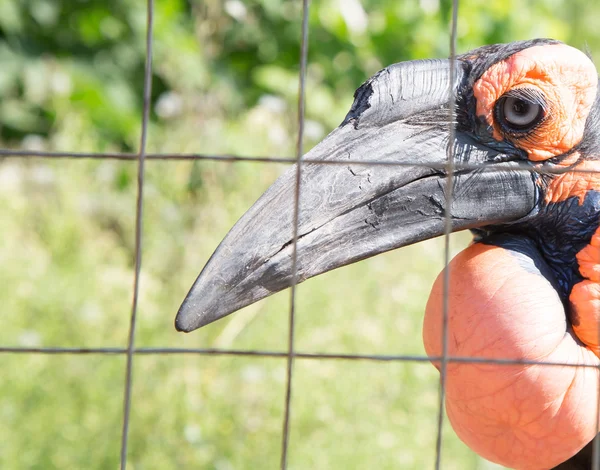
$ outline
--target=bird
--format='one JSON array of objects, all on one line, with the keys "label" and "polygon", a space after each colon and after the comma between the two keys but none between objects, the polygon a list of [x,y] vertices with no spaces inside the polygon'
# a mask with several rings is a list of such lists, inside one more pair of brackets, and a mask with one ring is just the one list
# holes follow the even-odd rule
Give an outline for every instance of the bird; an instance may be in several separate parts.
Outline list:
[{"label": "bird", "polygon": [[[284,172],[231,229],[197,278],[174,319],[176,330],[190,332],[285,288],[341,266],[452,231],[471,230],[474,240],[448,264],[434,283],[424,314],[423,339],[426,351],[435,366],[442,370],[441,355],[466,359],[445,362],[445,409],[455,432],[476,454],[513,469],[591,469],[593,443],[598,427],[600,284],[600,99],[597,70],[588,54],[556,40],[543,38],[483,46],[453,58],[408,61],[386,67],[357,88],[351,108],[342,124],[302,157],[301,165]],[[447,317],[446,344],[444,340],[444,313]],[[297,215],[293,210],[298,189]]]}]

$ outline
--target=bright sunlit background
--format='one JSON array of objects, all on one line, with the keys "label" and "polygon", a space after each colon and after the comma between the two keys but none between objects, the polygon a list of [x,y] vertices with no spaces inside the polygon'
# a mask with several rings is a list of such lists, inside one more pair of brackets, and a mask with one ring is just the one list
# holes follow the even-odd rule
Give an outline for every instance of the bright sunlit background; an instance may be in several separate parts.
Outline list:
[{"label": "bright sunlit background", "polygon": [[[0,346],[122,347],[126,345],[133,285],[136,162],[0,157]],[[228,153],[249,156],[294,156],[301,17],[301,0],[156,0],[150,152]],[[144,0],[0,0],[0,145],[14,149],[68,151],[137,151],[141,124],[146,15]],[[286,351],[289,292],[283,292],[190,335],[175,332],[173,317],[197,274],[228,229],[286,166],[260,163],[147,162],[143,250],[137,346],[208,347]],[[128,469],[275,469],[279,466],[286,359],[170,355],[135,357]],[[439,373],[429,364],[297,360],[295,365],[289,469],[425,469],[434,466]],[[115,469],[119,460],[125,358],[121,356],[64,356],[0,354],[0,469]],[[306,148],[310,148],[341,122],[351,103],[354,90],[379,68],[401,60],[448,56],[450,0],[313,0],[311,5],[307,99]],[[443,264],[442,244],[432,241],[371,259],[309,281],[299,287],[296,349],[306,352],[424,355],[420,323],[429,288]],[[560,39],[600,57],[600,4],[581,0],[461,0],[457,43],[460,53],[483,44],[544,36]],[[497,469],[474,454],[457,439],[446,422],[442,469]],[[454,239],[456,251],[466,244],[465,236]]]}]

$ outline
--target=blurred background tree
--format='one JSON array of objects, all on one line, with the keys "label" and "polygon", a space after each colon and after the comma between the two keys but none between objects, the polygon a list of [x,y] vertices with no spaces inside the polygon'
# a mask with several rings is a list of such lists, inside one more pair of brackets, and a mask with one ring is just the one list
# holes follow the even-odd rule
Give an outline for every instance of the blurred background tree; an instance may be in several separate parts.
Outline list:
[{"label": "blurred background tree", "polygon": [[[68,1],[39,0],[1,1],[0,6],[0,58],[4,67],[0,76],[2,141],[14,147],[41,146],[58,150],[95,150],[106,147],[115,150],[137,149],[144,61],[145,3],[131,0],[80,0]],[[153,124],[161,130],[198,125],[190,134],[197,134],[207,119],[238,123],[257,107],[293,106],[296,96],[300,36],[301,2],[294,0],[205,0],[157,0],[153,100]],[[448,28],[451,0],[390,1],[378,0],[320,0],[312,5],[310,21],[309,117],[314,123],[313,134],[320,134],[339,124],[358,85],[383,66],[407,59],[448,56]],[[589,46],[593,53],[598,40],[592,19],[596,7],[581,1],[569,2],[562,0],[519,2],[473,0],[461,6],[459,30],[459,51],[464,51],[482,44],[510,41],[519,38],[552,35],[578,47]],[[220,143],[221,151],[235,151],[235,144]],[[286,127],[293,126],[293,117],[287,117]]]},{"label": "blurred background tree", "polygon": [[[133,239],[136,165],[131,162],[0,157],[0,305],[3,321],[1,346],[123,346],[126,342],[133,273]],[[301,11],[300,0],[155,0],[154,66],[149,151],[294,156]],[[58,151],[137,151],[139,143],[145,46],[146,4],[139,0],[0,0],[0,143],[4,148]],[[239,163],[154,161],[147,164],[143,267],[137,345],[286,350],[288,296],[283,293],[189,336],[176,334],[171,323],[179,304],[204,262],[231,225],[286,166]],[[257,469],[278,467],[285,370],[285,361],[195,356],[141,356],[136,359],[129,468]],[[438,373],[427,363],[380,364],[297,361],[293,405],[290,468],[431,468],[434,456]],[[0,354],[0,467],[14,469],[115,468],[118,464],[124,360],[119,356],[44,356]],[[306,137],[308,149],[341,122],[351,103],[354,90],[379,68],[402,60],[448,56],[451,0],[312,0],[310,15]],[[297,346],[302,351],[424,355],[420,337],[421,314],[432,280],[441,267],[441,247],[433,242],[395,252],[328,274],[299,286]],[[458,45],[460,53],[483,44],[547,36],[599,54],[600,34],[596,24],[600,4],[581,0],[472,0],[460,2]],[[443,468],[494,468],[470,452],[446,427]]]}]

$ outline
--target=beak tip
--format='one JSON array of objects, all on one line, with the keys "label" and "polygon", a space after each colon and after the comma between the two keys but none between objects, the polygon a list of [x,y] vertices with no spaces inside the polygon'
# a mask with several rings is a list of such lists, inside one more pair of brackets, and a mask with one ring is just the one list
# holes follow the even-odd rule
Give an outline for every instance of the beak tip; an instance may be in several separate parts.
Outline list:
[{"label": "beak tip", "polygon": [[177,313],[174,323],[175,329],[180,332],[188,333],[205,326],[225,316],[233,310],[223,309],[227,304],[227,300],[222,296],[211,295],[194,288],[191,289],[181,305]]},{"label": "beak tip", "polygon": [[177,315],[175,319],[174,325],[176,330],[180,332],[188,333],[196,329],[193,325],[189,320],[189,315],[183,315],[180,310]]},{"label": "beak tip", "polygon": [[183,320],[183,316],[179,314],[177,314],[174,324],[176,330],[179,332],[189,333],[189,332],[193,331],[193,328],[190,328],[188,324]]},{"label": "beak tip", "polygon": [[186,298],[180,308],[175,319],[174,325],[177,331],[187,333],[191,332],[211,322],[206,320],[206,315],[199,315],[192,306],[188,303]]}]

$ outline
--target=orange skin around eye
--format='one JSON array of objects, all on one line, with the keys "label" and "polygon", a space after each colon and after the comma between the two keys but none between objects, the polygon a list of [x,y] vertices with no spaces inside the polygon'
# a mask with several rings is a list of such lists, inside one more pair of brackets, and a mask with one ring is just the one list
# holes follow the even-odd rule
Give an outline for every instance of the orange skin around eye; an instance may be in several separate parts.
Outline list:
[{"label": "orange skin around eye", "polygon": [[[476,115],[484,118],[493,130],[493,135],[496,140],[509,140],[516,146],[526,151],[531,161],[543,161],[567,152],[580,142],[583,136],[585,122],[595,99],[598,80],[597,72],[591,60],[581,51],[563,44],[534,46],[514,54],[507,59],[491,66],[473,86],[476,103]],[[547,117],[533,133],[521,136],[505,135],[499,125],[494,119],[494,107],[498,99],[508,91],[517,88],[535,88],[544,95],[548,106]]]},{"label": "orange skin around eye", "polygon": [[[598,370],[594,368],[541,365],[513,365],[449,362],[447,366],[446,393],[446,408],[449,419],[457,435],[472,449],[483,457],[511,468],[523,470],[549,469],[567,460],[592,440],[596,433]],[[448,352],[450,356],[513,359],[599,366],[600,361],[594,353],[579,342],[568,325],[562,304],[555,290],[543,276],[526,271],[506,249],[476,243],[457,255],[449,265],[451,280],[449,296]],[[441,356],[443,277],[441,273],[435,283],[427,305],[423,334],[426,352],[431,356]]]}]

